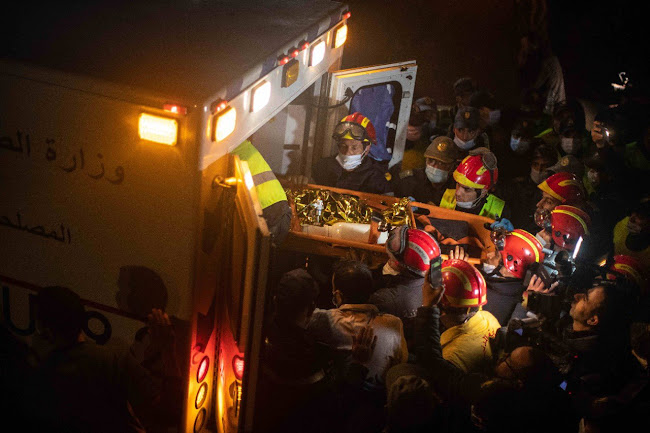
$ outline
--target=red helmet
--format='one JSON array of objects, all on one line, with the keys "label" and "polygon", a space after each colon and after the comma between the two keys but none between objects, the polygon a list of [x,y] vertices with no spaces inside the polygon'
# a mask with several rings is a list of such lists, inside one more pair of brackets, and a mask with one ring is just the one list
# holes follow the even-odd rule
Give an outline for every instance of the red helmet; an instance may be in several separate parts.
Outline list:
[{"label": "red helmet", "polygon": [[401,266],[418,275],[424,277],[430,266],[430,263],[440,257],[441,251],[438,242],[428,233],[422,230],[409,228],[405,226],[400,226],[392,230],[386,243],[386,248],[389,255],[399,262]]},{"label": "red helmet", "polygon": [[589,235],[589,229],[591,222],[589,215],[579,208],[573,206],[561,205],[555,208],[551,213],[551,224],[552,236],[555,244],[565,249],[572,249],[575,245],[579,238]]},{"label": "red helmet", "polygon": [[363,142],[375,144],[376,142],[376,132],[374,127],[369,118],[366,117],[360,113],[356,112],[344,117],[334,128],[333,137],[335,140],[346,139],[350,139],[359,140]]},{"label": "red helmet", "polygon": [[496,158],[491,152],[483,154],[470,155],[464,158],[453,173],[453,177],[456,182],[467,187],[478,189],[490,188],[497,183],[498,171],[496,163]]},{"label": "red helmet", "polygon": [[544,259],[543,247],[536,237],[527,231],[520,229],[515,229],[514,231],[507,233],[504,239],[504,245],[501,251],[504,267],[513,274],[517,278],[523,278],[528,268],[534,263],[541,263]]},{"label": "red helmet", "polygon": [[[640,262],[636,259],[630,256],[624,255],[615,255],[613,263],[610,267],[611,270],[622,275],[635,284],[641,289],[645,289],[646,282],[642,272],[643,268]],[[609,280],[615,280],[617,276],[615,273],[607,273],[606,278]]]},{"label": "red helmet", "polygon": [[464,308],[469,307],[478,307],[487,304],[487,291],[485,279],[479,271],[472,265],[465,261],[457,259],[449,259],[442,262],[442,277],[445,290],[442,302],[443,306],[458,307]]},{"label": "red helmet", "polygon": [[565,172],[559,172],[550,176],[538,185],[538,188],[550,195],[564,204],[573,204],[581,202],[585,199],[585,193],[581,182],[573,173]]}]

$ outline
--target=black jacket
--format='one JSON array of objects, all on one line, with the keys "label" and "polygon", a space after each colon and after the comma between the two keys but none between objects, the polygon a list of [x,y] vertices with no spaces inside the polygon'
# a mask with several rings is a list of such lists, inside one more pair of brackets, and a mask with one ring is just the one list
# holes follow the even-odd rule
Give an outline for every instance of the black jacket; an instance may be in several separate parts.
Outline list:
[{"label": "black jacket", "polygon": [[389,181],[390,175],[387,176],[388,169],[386,165],[366,156],[358,167],[351,171],[344,170],[335,158],[335,156],[331,156],[320,160],[318,164],[313,169],[312,173],[315,183],[326,186],[378,194],[385,194],[393,192],[393,188]]}]

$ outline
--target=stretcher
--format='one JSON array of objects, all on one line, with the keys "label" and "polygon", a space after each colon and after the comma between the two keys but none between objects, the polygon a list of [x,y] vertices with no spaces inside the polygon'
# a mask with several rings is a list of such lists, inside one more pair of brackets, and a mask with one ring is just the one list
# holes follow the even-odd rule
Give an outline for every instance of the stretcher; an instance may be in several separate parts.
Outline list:
[{"label": "stretcher", "polygon": [[[405,205],[407,214],[405,221],[409,227],[422,229],[433,235],[441,246],[443,259],[448,258],[448,252],[458,245],[462,246],[469,255],[470,263],[477,264],[491,252],[495,252],[495,246],[490,236],[491,232],[487,226],[495,220],[458,211],[441,208],[435,205],[411,201]],[[288,193],[292,214],[292,221],[289,233],[281,248],[285,250],[334,257],[362,257],[372,265],[385,262],[387,258],[385,247],[386,234],[382,235],[383,228],[380,221],[370,221],[367,237],[362,241],[357,234],[347,237],[337,232],[337,236],[318,234],[319,230],[315,230],[308,224],[303,223],[299,217],[294,201]],[[402,198],[330,187],[314,184],[309,184],[302,188],[328,191],[357,197],[360,202],[379,213],[399,203]]]}]

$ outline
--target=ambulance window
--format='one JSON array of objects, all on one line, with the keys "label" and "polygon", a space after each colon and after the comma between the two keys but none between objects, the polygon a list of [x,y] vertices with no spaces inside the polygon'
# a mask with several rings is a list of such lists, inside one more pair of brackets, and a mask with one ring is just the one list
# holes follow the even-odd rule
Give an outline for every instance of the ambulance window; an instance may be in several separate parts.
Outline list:
[{"label": "ambulance window", "polygon": [[359,112],[369,118],[375,128],[377,136],[377,145],[371,147],[371,155],[376,159],[386,161],[391,160],[395,138],[396,126],[398,121],[402,94],[402,88],[401,83],[394,81],[361,87],[355,92],[350,104],[350,113]]},{"label": "ambulance window", "polygon": [[241,325],[242,306],[245,288],[245,276],[247,253],[247,235],[242,217],[239,212],[234,212],[233,226],[231,242],[232,248],[232,277],[228,288],[230,293],[226,302],[230,302],[229,309],[231,330],[236,342],[239,342]]}]

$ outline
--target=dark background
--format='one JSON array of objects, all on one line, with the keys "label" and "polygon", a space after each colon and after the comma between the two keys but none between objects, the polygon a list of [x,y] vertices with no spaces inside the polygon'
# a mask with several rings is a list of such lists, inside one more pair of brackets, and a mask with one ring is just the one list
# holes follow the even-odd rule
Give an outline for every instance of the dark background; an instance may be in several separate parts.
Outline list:
[{"label": "dark background", "polygon": [[[479,86],[493,92],[502,104],[519,104],[519,90],[516,59],[520,35],[516,12],[536,2],[529,0],[435,0],[429,1],[347,0],[352,14],[343,62],[344,68],[416,59],[418,70],[415,96],[432,96],[440,106],[454,104],[452,86],[457,77],[472,76]],[[647,82],[650,75],[648,42],[650,34],[647,15],[643,9],[644,2],[626,0],[604,3],[576,0],[546,1],[547,8],[548,30],[553,50],[560,60],[563,69],[567,95],[607,103],[613,98],[610,82],[618,81],[618,72],[627,71],[631,81],[641,93],[647,95]]]}]

